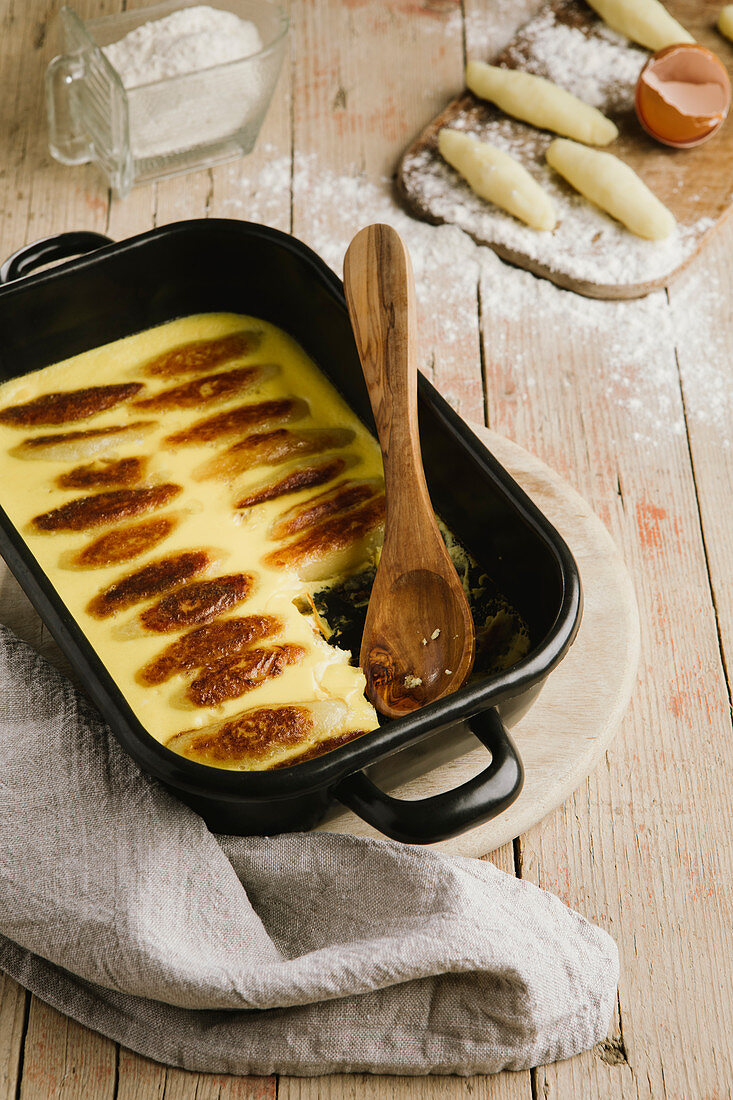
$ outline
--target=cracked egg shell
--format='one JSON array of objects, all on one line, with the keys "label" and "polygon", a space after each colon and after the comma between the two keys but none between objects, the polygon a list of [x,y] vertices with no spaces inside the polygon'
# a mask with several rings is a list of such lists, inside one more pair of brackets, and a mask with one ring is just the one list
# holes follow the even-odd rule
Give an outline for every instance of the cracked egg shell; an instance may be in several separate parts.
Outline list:
[{"label": "cracked egg shell", "polygon": [[638,78],[635,95],[635,105],[637,116],[642,126],[655,140],[674,148],[690,148],[705,142],[715,134],[725,121],[731,102],[731,84],[726,68],[717,56],[705,47],[691,43],[669,46],[657,52],[647,61]]}]

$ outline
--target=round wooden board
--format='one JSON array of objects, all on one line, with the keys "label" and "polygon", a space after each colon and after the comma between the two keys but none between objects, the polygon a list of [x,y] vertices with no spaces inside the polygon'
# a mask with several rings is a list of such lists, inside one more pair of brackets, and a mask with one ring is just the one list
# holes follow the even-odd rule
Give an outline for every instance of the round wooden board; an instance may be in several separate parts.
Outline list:
[{"label": "round wooden board", "polygon": [[[640,631],[636,600],[628,572],[608,532],[582,497],[554,471],[516,444],[484,428],[472,426],[475,432],[562,534],[577,560],[585,596],[583,619],[575,642],[561,665],[551,674],[543,691],[525,717],[511,730],[525,765],[525,784],[517,801],[500,816],[460,836],[433,846],[454,855],[482,856],[524,832],[564,801],[595,767],[618,728],[633,690],[640,653]],[[390,792],[400,797],[421,798],[459,785],[487,766],[486,750],[481,747]],[[381,836],[350,811],[333,814],[320,826],[321,830],[364,836]]]}]

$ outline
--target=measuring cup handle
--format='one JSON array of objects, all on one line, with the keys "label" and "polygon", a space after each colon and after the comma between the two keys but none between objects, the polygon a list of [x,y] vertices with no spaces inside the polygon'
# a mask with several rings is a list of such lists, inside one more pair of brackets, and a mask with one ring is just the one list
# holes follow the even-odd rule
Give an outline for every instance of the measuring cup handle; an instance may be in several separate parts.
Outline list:
[{"label": "measuring cup handle", "polygon": [[85,65],[82,57],[61,55],[51,60],[46,73],[46,97],[49,128],[49,147],[55,159],[65,165],[77,165],[87,163],[92,159],[92,145],[75,109],[75,85],[85,78]]}]

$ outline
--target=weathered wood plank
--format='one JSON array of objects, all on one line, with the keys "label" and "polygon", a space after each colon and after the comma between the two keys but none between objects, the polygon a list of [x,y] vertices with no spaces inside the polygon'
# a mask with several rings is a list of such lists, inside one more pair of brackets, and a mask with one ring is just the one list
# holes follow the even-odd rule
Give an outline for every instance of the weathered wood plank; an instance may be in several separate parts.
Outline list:
[{"label": "weathered wood plank", "polygon": [[96,1100],[113,1100],[116,1074],[116,1045],[109,1040],[80,1026],[43,1002],[34,997],[31,1002],[24,1052],[23,1070],[19,1100],[86,1100],[91,1096]]},{"label": "weathered wood plank", "polygon": [[[115,1100],[164,1100],[168,1070],[165,1066],[145,1058],[123,1047],[118,1047],[118,1080]],[[195,1084],[190,1094],[195,1097]]]},{"label": "weathered wood plank", "polygon": [[165,1096],[165,1100],[223,1100],[275,1100],[277,1093],[276,1078],[256,1078],[234,1077],[223,1075],[194,1075],[181,1070],[169,1069],[167,1073]]},{"label": "weathered wood plank", "polygon": [[729,220],[711,241],[704,258],[669,288],[678,363],[681,377],[687,427],[711,585],[722,646],[730,680],[733,669],[733,603],[730,592],[730,577],[733,564],[733,511],[730,488],[733,483],[733,383],[731,379],[731,351],[733,347],[733,267],[730,260],[733,241],[733,220]]},{"label": "weathered wood plank", "polygon": [[7,975],[0,974],[0,1100],[15,1100],[18,1088],[20,1055],[23,1043],[24,1022],[29,994]]},{"label": "weathered wood plank", "polygon": [[531,1094],[528,1087],[523,1091],[513,1091],[512,1086],[519,1086],[528,1081],[529,1074],[507,1074],[492,1076],[457,1077],[453,1076],[406,1077],[358,1075],[337,1075],[319,1078],[281,1078],[278,1100],[388,1100],[469,1100],[503,1100],[507,1098],[529,1100]]},{"label": "weathered wood plank", "polygon": [[[398,3],[360,4],[323,3],[297,11],[298,50],[294,73],[295,185],[293,201],[293,232],[322,253],[340,274],[344,251],[357,230],[370,222],[384,220],[404,229],[404,215],[394,207],[389,182],[402,147],[430,113],[461,85],[463,68],[462,24],[459,4],[449,0],[408,9]],[[420,365],[463,414],[482,420],[483,404],[479,365],[475,268],[457,266],[440,285],[430,285],[420,277],[427,266],[431,230],[417,225],[411,240],[419,311]],[[419,58],[419,64],[405,62]]]},{"label": "weathered wood plank", "polygon": [[[292,125],[292,85],[291,81],[292,57],[295,48],[294,33],[291,29],[289,36],[289,46],[267,115],[253,152],[246,157],[212,169],[212,189],[208,209],[208,216],[239,219],[268,225],[286,232],[291,230]],[[290,10],[289,1],[281,5]]]},{"label": "weathered wood plank", "polygon": [[567,804],[522,839],[522,875],[554,892],[614,934],[623,955],[620,997],[622,1035],[600,1050],[536,1073],[538,1094],[605,1097],[713,1095],[721,1080],[730,1080],[730,1038],[722,1022],[730,1011],[730,819],[720,812],[720,770],[730,742],[730,715],[706,572],[675,357],[674,336],[664,295],[635,304],[587,303],[518,273],[509,283],[487,276],[482,284],[488,398],[491,426],[537,452],[566,474],[589,499],[620,543],[637,585],[644,631],[642,665],[643,690],[638,693],[625,727],[608,753],[608,768],[595,773]]},{"label": "weathered wood plank", "polygon": [[[0,38],[3,44],[3,62],[0,72],[0,134],[2,143],[0,161],[0,250],[3,259],[14,250],[35,239],[68,229],[85,228],[104,231],[107,214],[106,191],[93,167],[69,168],[57,164],[49,154],[44,93],[44,71],[57,46],[54,18],[59,6],[46,0],[41,3],[27,4],[7,0],[0,10]],[[120,0],[81,0],[74,7],[84,19],[118,10]]]},{"label": "weathered wood plank", "polygon": [[275,1100],[277,1091],[275,1078],[247,1078],[213,1074],[209,1075],[197,1074],[164,1066],[121,1048],[119,1054],[119,1081],[115,1100]]}]

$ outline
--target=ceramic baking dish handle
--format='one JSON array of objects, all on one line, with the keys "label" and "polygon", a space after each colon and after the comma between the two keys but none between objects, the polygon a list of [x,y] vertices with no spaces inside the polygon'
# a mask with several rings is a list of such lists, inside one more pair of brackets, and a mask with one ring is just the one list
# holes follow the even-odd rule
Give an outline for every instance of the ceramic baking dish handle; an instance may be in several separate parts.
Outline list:
[{"label": "ceramic baking dish handle", "polygon": [[37,268],[52,262],[92,252],[106,245],[113,243],[109,237],[99,233],[88,231],[71,231],[36,241],[21,248],[10,256],[0,268],[0,283],[4,284],[26,275]]},{"label": "ceramic baking dish handle", "polygon": [[470,730],[491,752],[492,759],[489,767],[462,785],[447,792],[417,800],[404,800],[392,797],[381,790],[362,772],[355,773],[340,782],[333,792],[336,798],[369,824],[390,838],[407,843],[434,843],[459,834],[499,814],[515,800],[522,788],[524,773],[520,757],[497,711],[492,709],[475,716],[469,721]]}]

